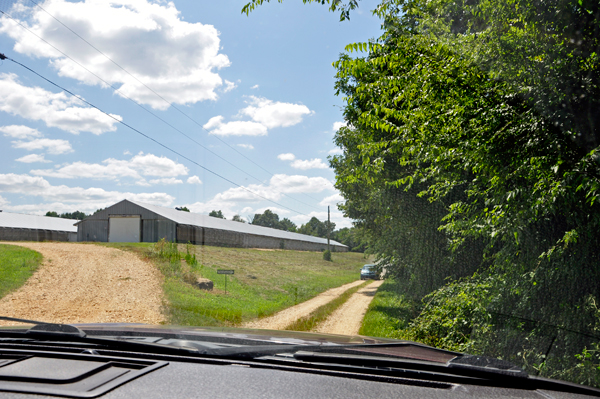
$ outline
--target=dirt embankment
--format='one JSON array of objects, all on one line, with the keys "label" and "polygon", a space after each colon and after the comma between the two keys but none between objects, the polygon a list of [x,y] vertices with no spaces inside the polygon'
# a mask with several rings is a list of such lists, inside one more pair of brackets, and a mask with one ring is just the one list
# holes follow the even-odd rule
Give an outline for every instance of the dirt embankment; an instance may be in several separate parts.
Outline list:
[{"label": "dirt embankment", "polygon": [[358,334],[364,317],[369,305],[378,289],[384,280],[375,281],[359,290],[354,294],[340,307],[328,317],[326,321],[317,327],[316,332],[324,333],[350,335],[354,335]]},{"label": "dirt embankment", "polygon": [[159,324],[164,321],[161,309],[163,299],[162,286],[162,278],[159,271],[150,264],[141,260],[133,254],[121,250],[94,245],[71,243],[38,243],[4,242],[6,244],[23,246],[39,252],[45,257],[43,263],[30,279],[20,289],[0,299],[0,315],[58,323],[93,323],[116,322]]},{"label": "dirt embankment", "polygon": [[339,287],[328,290],[309,300],[281,311],[272,316],[244,324],[244,327],[249,328],[282,330],[297,320],[309,314],[318,308],[334,299],[350,288],[360,285],[362,281],[358,280]]}]

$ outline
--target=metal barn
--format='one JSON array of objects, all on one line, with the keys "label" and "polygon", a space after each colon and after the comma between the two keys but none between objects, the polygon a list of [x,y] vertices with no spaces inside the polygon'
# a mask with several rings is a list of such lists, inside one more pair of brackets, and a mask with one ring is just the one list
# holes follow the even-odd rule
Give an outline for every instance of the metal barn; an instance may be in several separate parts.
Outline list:
[{"label": "metal barn", "polygon": [[0,240],[9,241],[76,241],[77,237],[77,227],[73,225],[79,220],[23,214],[0,211]]},{"label": "metal barn", "polygon": [[[318,251],[327,249],[327,239],[227,220],[128,200],[124,200],[77,223],[77,241],[119,242],[156,242],[163,238],[169,241],[205,245],[252,248],[284,249]],[[343,252],[348,251],[348,247],[331,239],[330,246],[332,251]]]}]

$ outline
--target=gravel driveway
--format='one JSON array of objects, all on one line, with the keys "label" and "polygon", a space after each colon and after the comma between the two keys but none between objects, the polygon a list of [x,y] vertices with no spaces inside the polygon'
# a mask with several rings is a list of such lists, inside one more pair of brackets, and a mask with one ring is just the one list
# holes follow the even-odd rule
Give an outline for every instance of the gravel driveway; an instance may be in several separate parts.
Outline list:
[{"label": "gravel driveway", "polygon": [[349,335],[357,335],[369,305],[378,289],[384,281],[382,280],[372,282],[359,290],[354,294],[341,306],[327,318],[328,319],[316,328],[315,332],[336,334]]},{"label": "gravel driveway", "polygon": [[72,243],[3,242],[3,244],[18,245],[40,252],[44,257],[44,261],[30,279],[20,289],[0,299],[0,315],[59,323],[107,323],[118,322],[158,324],[165,320],[161,312],[163,298],[161,273],[150,264],[139,259],[136,255],[116,249],[96,245]]}]

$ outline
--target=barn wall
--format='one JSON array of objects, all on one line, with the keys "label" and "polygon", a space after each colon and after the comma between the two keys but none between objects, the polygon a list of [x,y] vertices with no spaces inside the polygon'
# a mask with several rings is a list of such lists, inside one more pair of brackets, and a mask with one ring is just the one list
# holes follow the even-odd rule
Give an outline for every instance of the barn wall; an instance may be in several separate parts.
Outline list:
[{"label": "barn wall", "polygon": [[108,242],[108,220],[89,220],[87,219],[78,224],[77,239],[80,242],[89,241]]},{"label": "barn wall", "polygon": [[176,240],[176,223],[144,208],[137,205],[126,202],[121,202],[88,217],[78,224],[78,230],[77,237],[78,241],[91,241],[108,242],[108,220],[111,215],[141,215],[142,242],[156,242],[163,238],[168,241],[172,241]]},{"label": "barn wall", "polygon": [[[78,224],[78,233],[77,237],[79,241],[108,241],[108,218],[112,215],[141,215],[142,228],[141,242],[156,242],[163,238],[169,241],[175,241],[179,243],[192,243],[196,245],[205,245],[250,248],[284,249],[314,251],[323,251],[327,248],[326,244],[264,236],[233,231],[189,225],[180,225],[175,222],[145,208],[127,201],[122,201],[87,218]],[[331,245],[331,251],[346,252],[347,248]]]},{"label": "barn wall", "polygon": [[[291,240],[265,236],[262,236],[217,229],[202,228],[193,226],[189,226],[177,225],[177,242],[181,243],[185,243],[189,242],[198,245],[205,245],[231,247],[252,248],[281,249],[312,251],[323,251],[327,249],[327,244],[322,244],[295,240]],[[348,248],[331,245],[331,251],[346,252]]]},{"label": "barn wall", "polygon": [[63,231],[30,229],[12,228],[0,227],[0,240],[7,241],[74,241],[73,237],[74,233]]}]

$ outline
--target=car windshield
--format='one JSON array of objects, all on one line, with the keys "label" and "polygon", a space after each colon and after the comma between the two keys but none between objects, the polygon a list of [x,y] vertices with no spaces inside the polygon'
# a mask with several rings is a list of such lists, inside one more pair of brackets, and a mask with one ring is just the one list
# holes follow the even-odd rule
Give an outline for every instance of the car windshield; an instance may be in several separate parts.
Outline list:
[{"label": "car windshield", "polygon": [[600,131],[600,2],[588,0],[445,1],[389,0],[281,1],[95,0],[0,0],[0,316],[49,322],[130,327],[136,325],[279,330],[343,335],[353,342],[375,342],[372,337],[412,341],[442,350],[502,359],[531,374],[600,388]]}]

